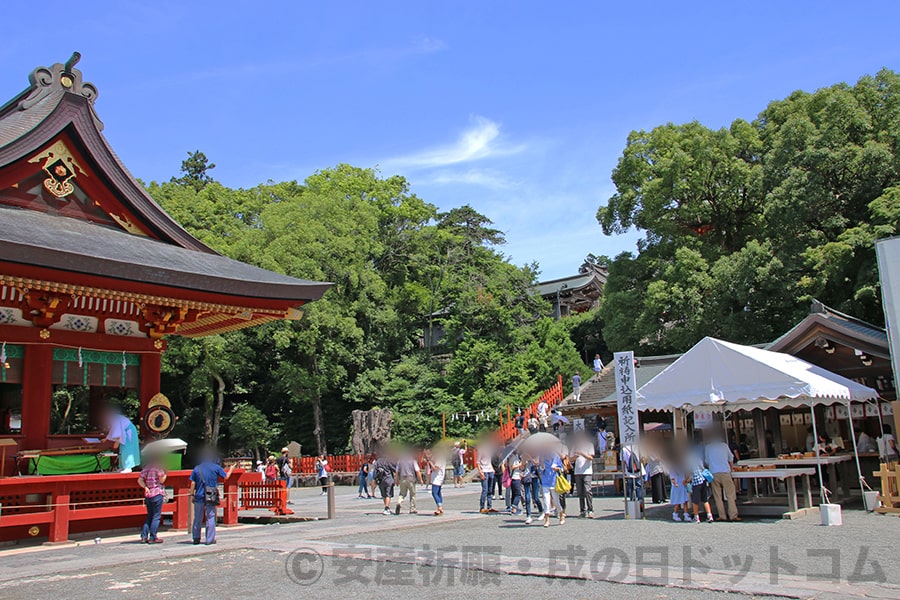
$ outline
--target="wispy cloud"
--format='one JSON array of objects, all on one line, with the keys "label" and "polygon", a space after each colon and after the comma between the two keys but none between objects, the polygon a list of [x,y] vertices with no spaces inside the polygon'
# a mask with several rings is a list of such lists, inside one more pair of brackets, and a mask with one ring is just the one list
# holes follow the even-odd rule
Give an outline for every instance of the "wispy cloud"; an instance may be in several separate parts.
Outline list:
[{"label": "wispy cloud", "polygon": [[433,175],[415,179],[417,184],[424,185],[470,185],[483,187],[495,190],[507,190],[516,188],[521,186],[521,181],[511,178],[500,172],[488,169],[471,168],[464,170],[437,170]]},{"label": "wispy cloud", "polygon": [[477,115],[472,117],[472,124],[462,132],[455,143],[425,149],[412,154],[391,158],[384,162],[384,166],[391,169],[404,170],[433,169],[490,158],[518,154],[527,148],[523,145],[507,145],[502,138],[499,124],[487,118]]}]

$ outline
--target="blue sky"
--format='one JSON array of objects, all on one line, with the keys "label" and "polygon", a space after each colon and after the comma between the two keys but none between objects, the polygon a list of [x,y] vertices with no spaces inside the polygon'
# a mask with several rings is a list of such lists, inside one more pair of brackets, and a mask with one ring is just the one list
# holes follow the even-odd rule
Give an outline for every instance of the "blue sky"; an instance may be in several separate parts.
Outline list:
[{"label": "blue sky", "polygon": [[[96,106],[111,144],[138,178],[163,181],[176,173],[187,150],[202,149],[218,166],[212,174],[226,185],[248,187],[267,180],[302,179],[313,171],[343,162],[405,175],[421,197],[444,209],[467,203],[491,217],[509,238],[505,250],[516,263],[539,262],[545,279],[574,273],[586,253],[611,254],[633,249],[638,233],[606,238],[595,221],[596,210],[615,191],[609,178],[630,130],[696,120],[713,127],[725,126],[737,117],[751,119],[769,102],[798,89],[809,90],[873,73],[882,67],[900,69],[898,2],[643,2],[383,2],[42,2],[39,7],[17,2],[3,8],[5,29],[0,47],[0,95],[5,99],[24,89],[32,67],[65,61],[74,49],[84,54],[80,67],[101,92]],[[39,14],[65,14],[63,19],[40,20]]]}]

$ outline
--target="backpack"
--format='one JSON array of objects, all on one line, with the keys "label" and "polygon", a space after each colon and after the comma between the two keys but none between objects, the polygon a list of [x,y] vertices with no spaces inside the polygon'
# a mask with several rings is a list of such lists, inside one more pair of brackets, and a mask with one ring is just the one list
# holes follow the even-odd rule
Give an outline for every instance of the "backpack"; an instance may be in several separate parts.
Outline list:
[{"label": "backpack", "polygon": [[461,466],[461,459],[460,454],[458,451],[454,450],[451,459],[451,463],[453,467],[457,467]]},{"label": "backpack", "polygon": [[376,484],[380,485],[384,479],[390,476],[390,472],[389,468],[385,465],[381,463],[377,463],[375,466],[375,470],[373,478]]},{"label": "backpack", "polygon": [[278,475],[277,467],[274,463],[266,466],[265,475],[267,479],[276,479]]}]

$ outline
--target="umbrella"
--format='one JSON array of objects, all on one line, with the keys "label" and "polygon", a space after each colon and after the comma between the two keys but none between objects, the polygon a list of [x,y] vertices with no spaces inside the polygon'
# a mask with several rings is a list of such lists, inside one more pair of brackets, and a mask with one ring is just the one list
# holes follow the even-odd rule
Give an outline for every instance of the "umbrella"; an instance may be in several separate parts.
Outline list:
[{"label": "umbrella", "polygon": [[538,432],[524,439],[518,446],[519,447],[532,453],[538,451],[549,448],[555,448],[561,445],[560,440],[555,436],[546,432]]},{"label": "umbrella", "polygon": [[147,443],[141,451],[141,453],[146,455],[151,454],[165,454],[185,450],[187,447],[187,443],[180,439],[176,438],[167,438]]},{"label": "umbrella", "polygon": [[552,419],[552,424],[561,423],[565,425],[572,424],[569,418],[557,413],[554,413],[551,415]]}]

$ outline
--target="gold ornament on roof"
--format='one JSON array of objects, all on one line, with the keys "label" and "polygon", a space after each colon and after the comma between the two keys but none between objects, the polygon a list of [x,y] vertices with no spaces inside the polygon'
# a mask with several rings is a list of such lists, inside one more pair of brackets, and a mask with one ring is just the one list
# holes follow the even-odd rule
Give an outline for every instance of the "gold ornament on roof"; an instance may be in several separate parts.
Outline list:
[{"label": "gold ornament on roof", "polygon": [[74,186],[70,183],[77,175],[76,171],[86,176],[85,172],[75,160],[66,146],[62,141],[57,141],[47,149],[29,160],[29,163],[36,163],[43,160],[42,170],[49,176],[43,182],[45,189],[58,198],[63,198],[74,192]]}]

